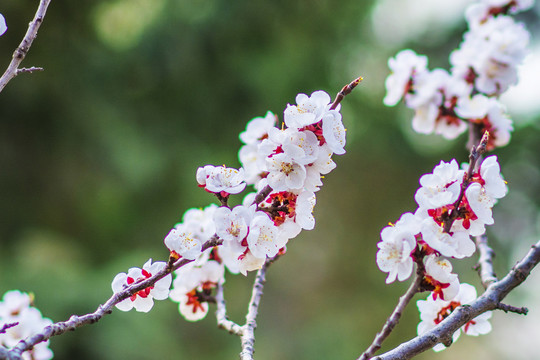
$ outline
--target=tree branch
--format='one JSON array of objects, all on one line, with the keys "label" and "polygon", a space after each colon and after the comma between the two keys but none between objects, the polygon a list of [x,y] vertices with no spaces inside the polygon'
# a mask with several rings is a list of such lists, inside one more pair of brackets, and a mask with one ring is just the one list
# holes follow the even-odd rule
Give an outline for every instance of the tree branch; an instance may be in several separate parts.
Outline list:
[{"label": "tree branch", "polygon": [[525,281],[533,269],[540,261],[540,241],[533,246],[522,260],[518,262],[508,274],[502,279],[491,284],[484,293],[469,305],[459,307],[444,320],[439,324],[429,331],[422,335],[414,338],[385,353],[374,358],[376,360],[402,360],[409,359],[431,348],[439,343],[448,343],[451,339],[454,332],[471,320],[485,312],[503,307],[509,308],[500,302],[508,295],[508,293]]},{"label": "tree branch", "polygon": [[19,71],[18,67],[24,59],[37,35],[38,30],[45,17],[46,11],[51,0],[41,0],[35,15],[33,19],[30,23],[27,31],[22,41],[15,51],[14,51],[12,59],[6,70],[0,79],[0,92],[3,90],[9,81],[22,72],[31,72],[39,68],[30,68],[34,70],[26,69]]},{"label": "tree branch", "polygon": [[332,110],[336,109],[339,104],[343,99],[346,95],[350,94],[354,89],[363,79],[364,78],[360,76],[354,80],[350,83],[346,85],[338,92],[334,101],[330,106],[330,110]]}]

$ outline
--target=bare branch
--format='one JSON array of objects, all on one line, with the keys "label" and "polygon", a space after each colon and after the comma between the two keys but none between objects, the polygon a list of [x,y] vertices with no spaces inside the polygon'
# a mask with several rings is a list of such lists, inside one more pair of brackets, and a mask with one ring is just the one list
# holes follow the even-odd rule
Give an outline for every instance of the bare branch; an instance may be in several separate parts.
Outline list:
[{"label": "bare branch", "polygon": [[13,54],[12,60],[8,66],[8,67],[0,79],[0,92],[3,90],[9,81],[22,72],[31,72],[36,70],[39,68],[29,68],[34,70],[19,71],[18,67],[24,59],[37,35],[38,30],[44,19],[47,9],[51,0],[41,0],[35,15],[33,19],[30,23],[27,31],[22,41]]},{"label": "bare branch", "polygon": [[[376,357],[373,359],[380,360],[402,360],[409,359],[431,348],[439,343],[450,343],[453,333],[468,322],[484,312],[501,308],[501,303],[508,293],[525,281],[533,269],[540,261],[540,240],[532,247],[524,258],[514,266],[512,270],[502,279],[491,284],[484,293],[469,305],[459,307],[444,320],[432,329],[424,334],[416,337],[400,345],[394,349]],[[506,305],[502,305],[505,308],[509,311],[510,307]]]},{"label": "bare branch", "polygon": [[44,69],[40,67],[32,67],[28,68],[23,68],[17,69],[17,71],[16,75],[18,75],[22,73],[33,73],[35,71],[44,71]]}]

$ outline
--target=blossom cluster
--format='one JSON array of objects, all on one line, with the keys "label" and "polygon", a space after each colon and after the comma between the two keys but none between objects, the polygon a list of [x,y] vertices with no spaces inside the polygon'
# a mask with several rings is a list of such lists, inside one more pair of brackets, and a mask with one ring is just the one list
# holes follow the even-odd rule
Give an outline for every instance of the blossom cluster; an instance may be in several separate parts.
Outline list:
[{"label": "blossom cluster", "polygon": [[[242,166],[238,169],[221,166],[207,165],[199,168],[195,174],[198,186],[215,195],[222,206],[212,204],[203,209],[190,209],[183,216],[182,220],[166,235],[164,242],[173,260],[184,259],[192,261],[174,272],[173,288],[169,291],[171,279],[163,278],[152,287],[140,291],[117,305],[119,309],[126,311],[134,307],[137,311],[149,311],[155,299],[169,298],[179,304],[179,311],[187,320],[194,321],[204,318],[208,311],[208,302],[213,300],[212,291],[225,282],[225,268],[234,275],[260,269],[268,259],[285,253],[288,241],[298,235],[302,230],[312,230],[316,224],[312,213],[316,202],[315,193],[320,189],[324,175],[334,169],[336,165],[332,159],[333,154],[344,154],[346,130],[343,126],[339,103],[333,104],[329,95],[323,91],[315,91],[310,95],[298,94],[294,105],[288,105],[284,112],[283,123],[278,124],[278,117],[270,111],[263,117],[253,118],[239,136],[243,144],[239,152],[239,159]],[[148,262],[142,269],[133,268],[126,274],[121,272],[113,281],[113,290],[116,294],[135,282],[151,277],[157,271],[164,268],[165,264]],[[249,184],[257,191],[246,194],[240,206],[228,207],[229,196],[242,193]],[[206,249],[203,245],[213,238],[221,245]]]},{"label": "blossom cluster", "polygon": [[427,67],[428,61],[427,56],[417,55],[414,51],[407,49],[398,53],[395,58],[390,58],[388,63],[392,73],[386,80],[387,93],[383,102],[390,107],[396,104],[403,98],[406,106],[416,111],[411,125],[415,131],[424,134],[435,133],[452,140],[467,130],[467,124],[476,124],[483,131],[490,131],[489,150],[506,145],[509,141],[513,127],[503,104],[497,98],[512,85],[517,84],[517,67],[524,59],[530,35],[522,23],[516,22],[510,15],[529,9],[533,5],[533,0],[483,0],[470,6],[466,11],[466,17],[469,27],[460,45],[450,56],[451,71],[439,68],[430,71]]},{"label": "blossom cluster", "polygon": [[[5,293],[0,304],[0,329],[4,328],[4,332],[0,332],[0,346],[8,348],[15,346],[19,342],[39,333],[47,326],[51,325],[52,321],[48,318],[44,318],[39,310],[33,306],[33,297],[31,294],[23,293],[17,290],[13,290]],[[53,358],[53,354],[48,346],[50,341],[45,341],[34,345],[32,349],[23,353],[22,358],[26,360],[47,360]]]},{"label": "blossom cluster", "polygon": [[[460,46],[450,54],[451,70],[441,69],[427,70],[428,57],[418,55],[411,50],[403,50],[388,62],[392,72],[386,81],[387,93],[383,101],[386,105],[393,106],[403,99],[408,107],[416,111],[411,126],[419,133],[437,133],[448,139],[454,139],[468,129],[476,134],[484,134],[485,151],[492,150],[509,142],[512,123],[498,99],[500,95],[517,82],[517,67],[525,57],[529,34],[523,24],[515,22],[511,15],[530,8],[534,0],[482,0],[467,7],[466,16],[469,27]],[[395,223],[381,230],[381,240],[378,244],[377,263],[380,269],[388,274],[386,283],[409,279],[416,261],[422,278],[421,289],[431,291],[426,301],[418,301],[421,321],[417,331],[421,335],[437,325],[459,306],[470,303],[476,299],[476,290],[469,284],[460,284],[457,274],[452,273],[451,258],[460,259],[471,256],[477,248],[471,237],[481,236],[486,232],[486,225],[493,225],[492,208],[498,200],[507,194],[507,186],[500,172],[500,167],[496,155],[483,159],[479,157],[460,167],[455,159],[448,162],[441,161],[430,173],[422,176],[414,198],[419,208],[413,213],[406,213]],[[492,329],[488,321],[492,313],[487,312],[474,319],[453,334],[454,340],[458,338],[461,331],[469,335],[485,334]],[[440,350],[446,348],[440,343],[433,349]]]}]

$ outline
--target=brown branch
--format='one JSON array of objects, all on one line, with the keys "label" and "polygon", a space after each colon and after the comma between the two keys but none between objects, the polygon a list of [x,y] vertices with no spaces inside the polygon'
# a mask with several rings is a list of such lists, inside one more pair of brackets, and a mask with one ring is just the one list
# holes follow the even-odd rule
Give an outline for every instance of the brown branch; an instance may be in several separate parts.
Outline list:
[{"label": "brown branch", "polygon": [[500,302],[515,288],[525,281],[531,272],[533,268],[537,266],[540,261],[540,241],[533,246],[522,260],[518,262],[508,274],[502,279],[491,284],[484,293],[469,305],[459,307],[444,320],[439,324],[424,334],[416,337],[381,355],[374,358],[376,360],[402,360],[409,359],[431,348],[439,343],[450,343],[453,333],[468,322],[472,320],[479,315],[485,312],[503,307],[509,311],[510,307]]},{"label": "brown branch", "polygon": [[405,308],[415,295],[416,294],[423,291],[422,284],[425,273],[425,269],[421,258],[415,262],[417,263],[416,277],[407,290],[400,298],[397,305],[379,333],[375,337],[372,343],[358,359],[359,360],[366,360],[371,358],[375,352],[377,352],[381,347],[384,340],[390,335],[394,328],[398,323]]},{"label": "brown branch", "polygon": [[[54,336],[60,335],[68,331],[72,331],[84,325],[96,323],[104,316],[112,313],[114,306],[137,292],[155,284],[159,280],[170,274],[175,270],[193,261],[194,260],[180,259],[174,262],[169,261],[168,265],[165,268],[146,280],[132,284],[109,298],[105,304],[99,305],[95,312],[81,316],[73,315],[69,320],[52,324],[46,327],[39,333],[25,340],[21,340],[17,345],[7,352],[4,353],[0,352],[0,359],[13,359],[22,360],[22,353],[31,349],[37,344],[47,340]],[[209,248],[223,244],[221,240],[215,235],[203,245],[201,251],[205,251]]]},{"label": "brown branch", "polygon": [[330,110],[333,110],[337,108],[337,107],[346,95],[350,94],[354,89],[363,79],[364,78],[360,76],[354,80],[350,83],[344,86],[338,93],[334,101],[330,106]]},{"label": "brown branch", "polygon": [[[18,67],[24,59],[37,35],[38,30],[44,19],[47,9],[51,0],[41,0],[35,15],[33,19],[30,23],[27,31],[22,41],[15,51],[14,51],[12,59],[6,70],[0,79],[0,92],[4,89],[8,82],[22,72],[32,72],[30,71],[19,71]],[[30,68],[36,70],[38,68]]]}]

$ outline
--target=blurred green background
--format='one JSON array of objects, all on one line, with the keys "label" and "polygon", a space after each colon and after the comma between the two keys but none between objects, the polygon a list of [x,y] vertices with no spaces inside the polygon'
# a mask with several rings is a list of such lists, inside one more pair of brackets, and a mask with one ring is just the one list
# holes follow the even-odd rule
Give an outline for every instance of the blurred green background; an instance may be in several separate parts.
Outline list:
[{"label": "blurred green background", "polygon": [[[11,289],[34,292],[38,309],[54,321],[66,320],[70,315],[92,312],[112,294],[110,283],[116,274],[152,259],[167,259],[163,238],[188,208],[205,206],[215,200],[196,186],[195,170],[206,163],[237,167],[238,134],[252,117],[264,115],[268,109],[281,115],[287,103],[293,103],[297,93],[323,89],[333,95],[345,84],[361,74],[366,80],[343,102],[342,111],[348,132],[347,154],[335,158],[338,166],[317,195],[316,230],[303,233],[289,244],[288,254],[270,268],[256,331],[256,359],[352,359],[362,354],[408,284],[385,285],[385,276],[374,263],[380,230],[404,212],[416,210],[413,196],[421,174],[429,172],[441,159],[466,161],[465,136],[449,143],[438,137],[415,135],[410,128],[411,111],[402,106],[387,108],[382,105],[387,58],[406,46],[430,56],[430,66],[448,66],[448,52],[458,45],[466,26],[462,14],[467,1],[257,0],[53,0],[38,37],[22,66],[44,66],[45,72],[19,75],[0,95],[0,294]],[[56,359],[235,359],[240,349],[239,339],[216,328],[214,316],[192,325],[181,318],[173,302],[161,301],[148,314],[115,312],[98,323],[51,340]],[[511,191],[495,210],[496,224],[488,232],[498,253],[496,267],[502,275],[537,237],[540,199],[540,133],[537,89],[526,89],[507,100],[517,127],[510,145],[497,151]],[[493,334],[477,339],[462,337],[450,351],[422,354],[418,359],[508,359],[537,359],[520,343],[540,336],[534,325],[520,339],[510,328],[523,329],[527,321],[515,315],[495,314]],[[3,0],[0,9],[8,23],[8,32],[0,38],[0,69],[5,69],[37,7],[38,0]],[[228,276],[225,293],[232,319],[242,323],[254,276]],[[415,335],[419,315],[413,303],[383,349],[390,348]],[[531,307],[530,321],[539,321],[539,296],[532,285],[514,295],[514,305]],[[453,262],[462,280],[479,286],[472,259]],[[538,40],[538,11],[530,11],[521,17],[531,28],[534,41]],[[526,78],[540,72],[532,65]]]}]

